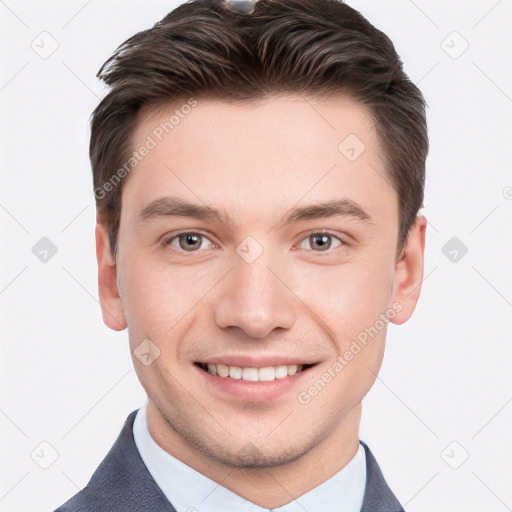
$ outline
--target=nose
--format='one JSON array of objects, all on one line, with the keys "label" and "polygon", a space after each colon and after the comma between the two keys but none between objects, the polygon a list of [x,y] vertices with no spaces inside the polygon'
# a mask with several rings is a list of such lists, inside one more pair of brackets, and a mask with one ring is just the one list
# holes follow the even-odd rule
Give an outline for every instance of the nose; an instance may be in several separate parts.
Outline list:
[{"label": "nose", "polygon": [[236,256],[234,266],[223,281],[223,286],[215,303],[215,322],[221,329],[239,329],[252,338],[266,338],[274,329],[291,329],[296,319],[296,313],[293,304],[293,293],[287,286],[284,279],[279,277],[280,272],[276,270],[276,266],[272,265],[272,271],[268,265],[268,261],[262,256],[250,264]]}]

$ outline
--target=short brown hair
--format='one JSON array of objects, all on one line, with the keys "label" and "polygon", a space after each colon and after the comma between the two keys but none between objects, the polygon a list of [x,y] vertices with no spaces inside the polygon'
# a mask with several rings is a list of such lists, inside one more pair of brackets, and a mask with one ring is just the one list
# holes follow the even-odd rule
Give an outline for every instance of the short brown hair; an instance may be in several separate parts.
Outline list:
[{"label": "short brown hair", "polygon": [[259,0],[254,14],[245,16],[231,12],[221,0],[192,0],[176,8],[150,29],[137,33],[122,44],[102,66],[98,75],[111,89],[92,114],[90,152],[98,219],[106,225],[111,251],[116,254],[121,205],[122,185],[127,174],[126,165],[133,150],[132,138],[141,106],[166,104],[179,98],[207,96],[233,101],[251,101],[270,95],[295,93],[319,96],[346,93],[369,108],[381,145],[389,181],[398,193],[400,217],[398,248],[403,247],[423,200],[428,139],[424,97],[403,71],[402,63],[390,39],[366,20],[359,12],[338,0]]}]

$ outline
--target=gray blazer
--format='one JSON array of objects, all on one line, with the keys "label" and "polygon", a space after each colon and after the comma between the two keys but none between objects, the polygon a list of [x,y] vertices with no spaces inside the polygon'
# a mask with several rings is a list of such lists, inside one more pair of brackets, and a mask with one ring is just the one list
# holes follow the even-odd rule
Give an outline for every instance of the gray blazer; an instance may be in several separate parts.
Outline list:
[{"label": "gray blazer", "polygon": [[[94,473],[86,487],[53,512],[177,512],[155,482],[140,456],[133,437],[133,423],[138,410],[134,410],[127,418],[120,434],[109,452]],[[389,488],[373,455],[366,444],[360,441],[366,452],[367,480],[361,512],[404,512],[402,507]]]}]

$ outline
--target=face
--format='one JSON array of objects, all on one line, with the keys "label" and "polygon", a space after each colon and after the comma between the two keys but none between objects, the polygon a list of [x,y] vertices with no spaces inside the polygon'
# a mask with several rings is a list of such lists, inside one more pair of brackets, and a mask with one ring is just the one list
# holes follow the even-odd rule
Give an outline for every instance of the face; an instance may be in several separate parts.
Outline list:
[{"label": "face", "polygon": [[326,455],[332,441],[357,436],[361,401],[373,384],[383,359],[387,321],[401,323],[411,315],[418,297],[422,273],[424,221],[421,217],[412,229],[406,251],[397,259],[399,212],[397,193],[387,179],[382,154],[368,110],[346,97],[316,100],[292,96],[237,105],[199,98],[168,134],[157,131],[183,103],[143,112],[134,135],[134,147],[153,146],[129,176],[123,190],[117,261],[111,259],[102,225],[97,227],[100,296],[106,324],[118,330],[127,326],[135,370],[149,398],[148,419],[150,430],[162,446],[176,447],[203,460],[213,460],[229,466],[286,464],[324,446]]}]

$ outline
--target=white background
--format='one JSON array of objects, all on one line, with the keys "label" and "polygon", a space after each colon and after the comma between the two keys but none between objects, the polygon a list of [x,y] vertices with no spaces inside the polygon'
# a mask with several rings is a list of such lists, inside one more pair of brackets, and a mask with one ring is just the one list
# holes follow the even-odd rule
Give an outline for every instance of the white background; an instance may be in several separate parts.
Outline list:
[{"label": "white background", "polygon": [[[423,292],[414,318],[404,326],[390,326],[386,356],[379,379],[365,400],[360,436],[371,446],[391,488],[408,511],[500,512],[512,509],[512,341],[510,331],[512,315],[512,35],[512,0],[448,1],[407,0],[381,1],[348,0],[351,5],[392,38],[411,79],[421,87],[429,106],[430,151],[424,215],[429,219]],[[111,52],[133,33],[150,27],[180,2],[172,1],[41,1],[1,0],[0,5],[1,41],[0,96],[1,113],[0,157],[1,171],[0,208],[1,235],[0,298],[2,323],[0,428],[2,440],[0,494],[0,511],[51,511],[82,488],[115,440],[128,413],[142,405],[145,395],[132,368],[126,332],[112,333],[102,324],[97,298],[93,232],[95,213],[88,156],[88,117],[105,91],[94,76]],[[47,237],[59,248],[57,254],[44,264],[31,251],[40,238]],[[455,264],[441,250],[455,236],[469,249]],[[44,60],[30,46],[50,48],[54,38],[59,48]],[[53,449],[59,458],[46,470],[36,464],[50,464]]]}]

